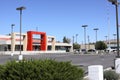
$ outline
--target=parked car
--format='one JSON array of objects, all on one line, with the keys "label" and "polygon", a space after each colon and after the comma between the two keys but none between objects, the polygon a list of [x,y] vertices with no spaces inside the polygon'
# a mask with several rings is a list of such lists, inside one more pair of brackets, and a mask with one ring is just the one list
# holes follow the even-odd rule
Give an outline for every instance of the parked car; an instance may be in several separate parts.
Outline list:
[{"label": "parked car", "polygon": [[86,52],[86,49],[81,49],[80,51],[82,52]]},{"label": "parked car", "polygon": [[78,49],[74,49],[74,53],[76,54],[80,53],[80,50]]},{"label": "parked car", "polygon": [[115,49],[114,49],[110,47],[105,50],[108,52],[115,52],[117,50]]},{"label": "parked car", "polygon": [[96,52],[96,50],[94,49],[89,49],[88,52]]}]

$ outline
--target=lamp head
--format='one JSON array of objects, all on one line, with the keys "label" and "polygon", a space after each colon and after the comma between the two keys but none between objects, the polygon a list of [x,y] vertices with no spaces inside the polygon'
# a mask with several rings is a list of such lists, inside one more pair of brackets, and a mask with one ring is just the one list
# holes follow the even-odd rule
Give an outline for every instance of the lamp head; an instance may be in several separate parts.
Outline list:
[{"label": "lamp head", "polygon": [[27,9],[23,6],[16,8],[16,10],[22,10]]},{"label": "lamp head", "polygon": [[11,26],[15,26],[15,24],[11,24]]},{"label": "lamp head", "polygon": [[110,2],[117,2],[117,0],[107,0]]},{"label": "lamp head", "polygon": [[89,25],[82,25],[82,27],[87,27]]},{"label": "lamp head", "polygon": [[94,28],[93,30],[100,30],[98,28]]},{"label": "lamp head", "polygon": [[117,2],[117,0],[107,0],[113,4],[116,4]]}]

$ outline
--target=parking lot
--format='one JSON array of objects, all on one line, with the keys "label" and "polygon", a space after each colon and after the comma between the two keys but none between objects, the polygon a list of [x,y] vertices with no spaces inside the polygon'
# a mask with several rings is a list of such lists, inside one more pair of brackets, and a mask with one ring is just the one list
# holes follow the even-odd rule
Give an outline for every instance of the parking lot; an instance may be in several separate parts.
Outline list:
[{"label": "parking lot", "polygon": [[[22,56],[26,59],[54,59],[58,61],[71,61],[71,64],[74,65],[75,65],[82,68],[87,72],[87,67],[90,65],[103,65],[104,67],[104,69],[109,67],[114,66],[115,53],[114,55],[113,53],[107,54],[101,54],[103,55],[99,54],[80,54],[66,53],[41,53],[43,54],[29,55],[24,55]],[[14,60],[18,60],[18,55],[11,56],[9,55],[0,55],[0,64],[3,64],[7,62],[7,61]]]}]

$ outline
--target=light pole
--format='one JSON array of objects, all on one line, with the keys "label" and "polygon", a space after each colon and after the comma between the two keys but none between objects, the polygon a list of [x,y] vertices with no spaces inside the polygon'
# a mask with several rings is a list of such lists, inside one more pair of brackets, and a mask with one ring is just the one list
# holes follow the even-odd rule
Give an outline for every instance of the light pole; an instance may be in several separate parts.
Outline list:
[{"label": "light pole", "polygon": [[13,56],[13,28],[15,25],[16,24],[11,24],[11,56]]},{"label": "light pole", "polygon": [[72,43],[73,47],[73,52],[74,50],[74,34],[73,37],[73,45]]},{"label": "light pole", "polygon": [[90,38],[88,34],[88,49],[90,49]]},{"label": "light pole", "polygon": [[82,26],[84,29],[84,39],[85,51],[86,49],[86,27],[89,25],[82,25]]},{"label": "light pole", "polygon": [[73,45],[74,43],[74,35],[73,37]]},{"label": "light pole", "polygon": [[96,38],[95,36],[96,39],[96,43],[97,41],[97,30],[100,30],[97,28],[92,29],[95,30],[96,34]]},{"label": "light pole", "polygon": [[76,44],[77,42],[77,38],[78,34],[76,34]]},{"label": "light pole", "polygon": [[107,41],[107,37],[109,36],[105,36],[106,42],[106,46],[108,42]]},{"label": "light pole", "polygon": [[36,27],[36,31],[38,31],[38,27]]},{"label": "light pole", "polygon": [[115,38],[116,34],[113,34],[114,38],[114,48],[115,46],[116,41]]},{"label": "light pole", "polygon": [[117,56],[115,57],[120,57],[119,52],[119,29],[118,16],[118,7],[119,3],[118,0],[107,0],[110,2],[114,5],[115,5],[116,11],[116,28],[117,40]]},{"label": "light pole", "polygon": [[19,7],[15,9],[20,11],[20,51],[19,60],[22,60],[23,58],[22,54],[21,53],[21,38],[22,34],[21,36],[22,30],[22,10],[26,9],[26,8],[22,6],[23,7]]}]

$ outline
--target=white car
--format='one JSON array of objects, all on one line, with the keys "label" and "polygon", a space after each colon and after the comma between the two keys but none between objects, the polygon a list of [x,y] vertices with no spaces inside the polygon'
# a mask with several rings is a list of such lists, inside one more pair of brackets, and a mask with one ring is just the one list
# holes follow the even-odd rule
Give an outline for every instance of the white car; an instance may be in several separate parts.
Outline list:
[{"label": "white car", "polygon": [[113,49],[109,47],[110,48],[105,49],[107,50],[105,51],[112,52],[116,51],[116,49]]}]

